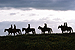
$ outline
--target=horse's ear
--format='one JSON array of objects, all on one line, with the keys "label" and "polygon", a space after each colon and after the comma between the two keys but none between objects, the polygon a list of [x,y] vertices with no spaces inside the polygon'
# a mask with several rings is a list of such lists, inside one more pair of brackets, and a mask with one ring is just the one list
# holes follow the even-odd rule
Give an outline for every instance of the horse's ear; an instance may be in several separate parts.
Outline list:
[{"label": "horse's ear", "polygon": [[61,26],[62,26],[62,25],[61,24]]}]

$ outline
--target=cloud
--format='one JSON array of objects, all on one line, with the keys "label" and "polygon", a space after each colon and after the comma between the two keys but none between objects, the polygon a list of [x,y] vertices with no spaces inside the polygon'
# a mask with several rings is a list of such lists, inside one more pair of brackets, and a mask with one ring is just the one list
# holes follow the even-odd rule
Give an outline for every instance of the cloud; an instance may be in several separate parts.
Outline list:
[{"label": "cloud", "polygon": [[25,7],[25,8],[29,7],[41,9],[45,9],[58,10],[75,10],[75,5],[74,7],[75,3],[75,0],[0,0],[0,7],[14,7],[16,8]]},{"label": "cloud", "polygon": [[37,14],[31,14],[28,16],[35,16]]},{"label": "cloud", "polygon": [[55,18],[52,20],[57,21],[61,21],[63,20],[59,18]]},{"label": "cloud", "polygon": [[16,15],[16,13],[10,13],[10,15]]}]

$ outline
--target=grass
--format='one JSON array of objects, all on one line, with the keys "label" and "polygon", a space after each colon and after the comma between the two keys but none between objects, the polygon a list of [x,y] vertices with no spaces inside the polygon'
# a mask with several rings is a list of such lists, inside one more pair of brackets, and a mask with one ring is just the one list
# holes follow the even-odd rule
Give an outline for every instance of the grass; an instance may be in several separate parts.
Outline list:
[{"label": "grass", "polygon": [[74,33],[72,34],[43,34],[29,35],[24,35],[10,36],[0,36],[0,50],[75,50],[75,34]]}]

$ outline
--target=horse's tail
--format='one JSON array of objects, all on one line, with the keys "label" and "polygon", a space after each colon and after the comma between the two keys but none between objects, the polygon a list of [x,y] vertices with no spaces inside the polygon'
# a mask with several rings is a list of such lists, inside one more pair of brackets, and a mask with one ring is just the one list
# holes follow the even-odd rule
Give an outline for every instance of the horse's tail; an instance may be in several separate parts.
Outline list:
[{"label": "horse's tail", "polygon": [[72,28],[72,32],[73,34],[73,30]]},{"label": "horse's tail", "polygon": [[19,33],[22,34],[21,30],[19,28]]},{"label": "horse's tail", "polygon": [[36,34],[36,31],[33,33]]},{"label": "horse's tail", "polygon": [[36,34],[36,32],[34,28],[34,33],[32,34]]},{"label": "horse's tail", "polygon": [[52,32],[53,32],[52,28],[51,31]]}]

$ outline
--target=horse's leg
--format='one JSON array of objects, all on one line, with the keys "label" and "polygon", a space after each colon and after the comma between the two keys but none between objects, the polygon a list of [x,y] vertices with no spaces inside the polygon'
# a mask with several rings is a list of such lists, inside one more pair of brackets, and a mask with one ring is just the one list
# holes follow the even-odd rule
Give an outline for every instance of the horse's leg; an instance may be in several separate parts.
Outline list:
[{"label": "horse's leg", "polygon": [[43,34],[43,32],[40,33]]},{"label": "horse's leg", "polygon": [[18,35],[16,31],[15,33],[17,35]]},{"label": "horse's leg", "polygon": [[32,33],[35,34],[35,31]]},{"label": "horse's leg", "polygon": [[35,30],[34,32],[33,30],[33,34],[36,34]]},{"label": "horse's leg", "polygon": [[69,32],[70,33],[67,29],[67,34]]},{"label": "horse's leg", "polygon": [[20,36],[22,34],[20,30],[19,32]]},{"label": "horse's leg", "polygon": [[34,34],[34,31],[31,32]]},{"label": "horse's leg", "polygon": [[71,28],[70,33],[73,33],[73,29],[72,30]]},{"label": "horse's leg", "polygon": [[8,35],[10,34],[9,32]]},{"label": "horse's leg", "polygon": [[11,34],[12,36],[12,33]]},{"label": "horse's leg", "polygon": [[41,33],[42,35],[42,32]]},{"label": "horse's leg", "polygon": [[71,33],[71,30],[68,32]]},{"label": "horse's leg", "polygon": [[29,32],[28,33],[29,35]]},{"label": "horse's leg", "polygon": [[35,34],[35,31],[32,31],[33,34]]},{"label": "horse's leg", "polygon": [[63,34],[63,31],[62,32]]},{"label": "horse's leg", "polygon": [[70,32],[68,33],[71,33],[71,29]]},{"label": "horse's leg", "polygon": [[20,30],[20,35],[22,35],[22,32]]},{"label": "horse's leg", "polygon": [[10,31],[8,35],[11,35]]},{"label": "horse's leg", "polygon": [[29,34],[29,32],[25,32],[25,34]]},{"label": "horse's leg", "polygon": [[14,35],[15,37],[15,32]]},{"label": "horse's leg", "polygon": [[49,35],[49,30],[48,33]]},{"label": "horse's leg", "polygon": [[36,34],[35,28],[34,30],[34,34]]},{"label": "horse's leg", "polygon": [[27,32],[28,31],[25,31],[25,36]]},{"label": "horse's leg", "polygon": [[52,31],[48,31],[48,34],[52,33],[50,32]]},{"label": "horse's leg", "polygon": [[49,32],[51,35],[51,30]]},{"label": "horse's leg", "polygon": [[33,35],[34,33],[34,31],[30,31],[32,32]]},{"label": "horse's leg", "polygon": [[16,35],[18,35],[18,32],[16,32]]},{"label": "horse's leg", "polygon": [[45,35],[45,30],[44,33]]},{"label": "horse's leg", "polygon": [[25,34],[26,36],[26,33]]},{"label": "horse's leg", "polygon": [[19,30],[18,32],[19,36],[21,33]]}]

